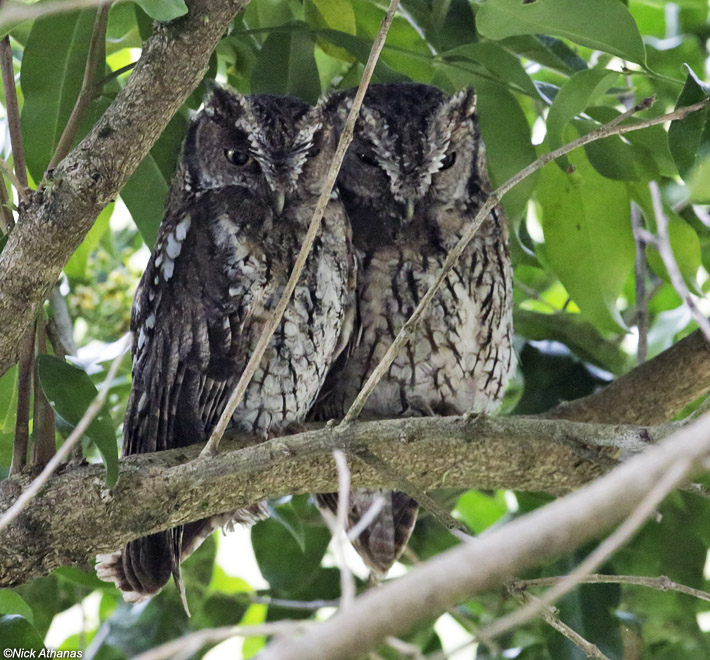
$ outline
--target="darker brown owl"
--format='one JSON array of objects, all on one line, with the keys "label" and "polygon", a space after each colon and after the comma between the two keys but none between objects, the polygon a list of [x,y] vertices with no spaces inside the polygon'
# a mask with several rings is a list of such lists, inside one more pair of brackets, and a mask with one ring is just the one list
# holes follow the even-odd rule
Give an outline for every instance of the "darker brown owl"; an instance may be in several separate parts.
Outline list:
[{"label": "darker brown owl", "polygon": [[[264,95],[244,96],[217,89],[190,126],[154,250],[135,297],[132,316],[133,350],[133,384],[124,424],[124,455],[147,453],[206,441],[256,345],[265,322],[280,298],[309,225],[324,177],[335,149],[334,130],[321,105],[313,109],[297,99]],[[243,399],[232,418],[234,429],[266,437],[302,420],[315,400],[329,368],[348,338],[348,302],[353,290],[354,266],[349,227],[340,200],[333,196],[324,214],[322,228],[285,314]],[[126,600],[139,600],[160,590],[172,573],[179,585],[179,564],[215,526],[233,522],[247,522],[264,514],[260,505],[143,537],[129,543],[121,552],[101,557],[97,572],[126,592]],[[153,525],[162,519],[158,510]]]},{"label": "darker brown owl", "polygon": [[[483,150],[475,114],[475,95],[468,89],[449,97],[432,86],[409,84],[374,85],[366,95],[353,140],[337,182],[351,223],[358,262],[358,321],[347,357],[343,354],[332,370],[314,413],[320,419],[341,418],[441,268],[444,260],[484,201],[488,187]],[[436,295],[416,333],[369,398],[363,414],[378,417],[461,414],[467,411],[490,412],[500,403],[514,360],[512,345],[512,273],[502,210],[494,209]],[[404,493],[390,492],[380,513],[353,544],[376,574],[385,574],[404,549],[416,519],[417,503]],[[357,490],[350,494],[350,524],[354,525],[373,503],[377,491]],[[333,113],[342,121],[351,104],[352,92],[332,97]],[[319,504],[335,510],[336,495],[318,495]]]}]

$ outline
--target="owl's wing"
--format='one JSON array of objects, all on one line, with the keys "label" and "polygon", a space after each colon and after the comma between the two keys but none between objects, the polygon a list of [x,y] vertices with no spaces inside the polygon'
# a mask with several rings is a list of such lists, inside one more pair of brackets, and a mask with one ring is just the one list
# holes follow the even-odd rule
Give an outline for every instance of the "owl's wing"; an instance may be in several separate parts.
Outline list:
[{"label": "owl's wing", "polygon": [[264,210],[247,199],[233,200],[225,192],[203,196],[184,210],[166,215],[156,245],[135,297],[132,319],[133,347],[133,385],[124,425],[124,455],[164,450],[204,441],[216,422],[250,352],[250,342],[261,321],[268,287],[260,261],[247,231],[240,231],[234,218],[258,222]]},{"label": "owl's wing", "polygon": [[[231,199],[229,193],[214,193],[183,204],[168,204],[153,254],[136,293],[132,315],[133,349],[133,383],[124,423],[123,441],[124,455],[148,453],[205,441],[220,415],[249,354],[253,334],[258,333],[266,288],[265,279],[249,243],[249,232],[239,229],[261,221],[264,210],[247,198]],[[172,573],[180,587],[179,564],[186,551],[199,545],[201,530],[209,527],[208,521],[200,521],[131,541],[119,554],[102,557],[96,572],[126,592],[126,600],[138,601],[160,590]]]}]

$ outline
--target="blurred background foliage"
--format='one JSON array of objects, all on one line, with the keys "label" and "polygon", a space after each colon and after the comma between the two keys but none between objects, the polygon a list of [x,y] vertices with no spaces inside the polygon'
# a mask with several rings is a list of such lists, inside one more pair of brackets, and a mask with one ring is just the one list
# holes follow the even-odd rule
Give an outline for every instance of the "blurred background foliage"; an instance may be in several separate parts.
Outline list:
[{"label": "blurred background foliage", "polygon": [[[707,110],[667,127],[658,126],[597,142],[556,161],[516,187],[505,198],[515,270],[515,319],[520,368],[506,395],[502,413],[533,414],[588,393],[673,344],[697,327],[653,247],[644,248],[646,299],[638,301],[632,214],[652,233],[657,229],[648,183],[658,181],[679,271],[706,316],[710,308],[703,296],[710,286],[710,171]],[[709,20],[707,0],[403,0],[374,75],[376,82],[408,80],[436,85],[449,92],[471,85],[478,92],[478,112],[493,182],[498,185],[545,151],[587,132],[651,95],[657,102],[640,116],[651,117],[703,98],[707,93]],[[324,93],[356,85],[386,6],[378,0],[253,0],[237,18],[211,58],[209,72],[68,263],[59,286],[78,349],[69,366],[47,358],[39,361],[41,385],[55,404],[59,442],[80,418],[129,324],[131,300],[155,237],[186,125],[215,80],[244,93],[293,94],[313,103]],[[187,618],[172,584],[145,605],[127,606],[113,587],[97,581],[89,566],[65,568],[13,590],[0,590],[0,645],[48,643],[65,650],[84,650],[84,659],[121,660],[193,630],[222,625],[327,616],[339,594],[339,578],[329,548],[330,535],[308,497],[273,502],[275,516],[246,532],[213,538],[186,562],[184,572],[192,618]],[[559,603],[561,619],[615,660],[706,660],[710,655],[710,604],[688,596],[631,586],[585,585]],[[29,173],[33,182],[40,182],[79,92],[97,10],[90,8],[0,27],[10,37],[15,63]],[[606,573],[663,576],[696,588],[709,589],[710,503],[696,496],[676,492],[662,507],[658,517],[604,567]],[[526,660],[576,660],[585,654],[545,624],[535,622],[499,640],[502,656],[471,642],[471,631],[518,606],[503,589],[473,599],[407,637],[428,658],[443,650],[456,660],[502,657]],[[104,80],[76,139],[87,132],[126,81],[155,20],[174,20],[187,10],[182,0],[146,0],[114,4],[109,12]],[[546,494],[472,491],[435,494],[477,534],[550,501]],[[111,480],[130,381],[129,360],[125,360],[103,413],[87,434],[82,451],[89,460],[104,460]],[[405,557],[393,576],[453,545],[457,541],[424,511]],[[0,477],[8,474],[16,403],[16,367],[0,379]],[[190,657],[253,657],[266,641],[261,637],[203,650]],[[585,550],[519,577],[559,575],[572,568]],[[11,161],[7,122],[0,123],[0,152]],[[388,647],[378,653],[387,660],[406,656]],[[349,558],[361,579],[367,577],[354,555]],[[60,324],[57,304],[45,313]],[[639,349],[639,337],[647,337],[647,353]]]}]

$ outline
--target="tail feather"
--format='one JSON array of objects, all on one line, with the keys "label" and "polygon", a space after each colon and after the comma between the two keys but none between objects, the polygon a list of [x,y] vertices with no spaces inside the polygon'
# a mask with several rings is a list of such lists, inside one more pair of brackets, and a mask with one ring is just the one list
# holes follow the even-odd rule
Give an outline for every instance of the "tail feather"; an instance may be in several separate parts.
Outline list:
[{"label": "tail feather", "polygon": [[[402,554],[412,533],[417,518],[418,506],[416,501],[403,492],[366,489],[358,489],[350,492],[347,528],[352,529],[373,504],[378,496],[385,496],[385,505],[370,524],[364,528],[351,543],[374,574],[381,577],[385,575]],[[316,502],[322,508],[330,510],[334,515],[337,511],[338,493],[327,493],[315,495]]]},{"label": "tail feather", "polygon": [[167,583],[172,575],[187,611],[180,569],[181,563],[201,546],[203,541],[218,528],[232,529],[236,524],[252,525],[259,520],[269,517],[265,502],[260,502],[249,507],[218,515],[131,541],[120,551],[97,556],[96,574],[102,581],[114,583],[123,593],[124,601],[131,603],[142,602],[159,592]]}]

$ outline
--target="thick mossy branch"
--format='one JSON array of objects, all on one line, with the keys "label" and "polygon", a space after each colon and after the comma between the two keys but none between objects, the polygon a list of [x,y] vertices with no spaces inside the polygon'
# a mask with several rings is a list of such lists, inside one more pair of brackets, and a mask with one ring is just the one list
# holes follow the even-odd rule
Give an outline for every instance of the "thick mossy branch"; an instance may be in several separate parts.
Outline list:
[{"label": "thick mossy branch", "polygon": [[189,14],[169,24],[156,24],[154,35],[144,43],[142,54],[128,82],[87,137],[50,173],[20,212],[20,220],[12,232],[0,258],[0,376],[16,361],[20,341],[71,255],[80,244],[99,213],[119,192],[128,178],[147,154],[169,121],[207,71],[210,56],[232,19],[249,0],[188,0]]},{"label": "thick mossy branch", "polygon": [[[138,536],[273,497],[296,493],[336,490],[337,474],[330,452],[337,446],[348,452],[353,485],[359,486],[390,486],[375,470],[356,458],[358,451],[366,449],[386,461],[392,470],[426,490],[448,487],[530,490],[559,494],[568,492],[608,471],[616,462],[614,457],[620,450],[638,450],[660,439],[669,429],[587,424],[536,418],[490,418],[482,416],[391,420],[353,424],[344,430],[323,428],[235,450],[239,438],[225,444],[226,452],[212,458],[195,460],[202,446],[123,459],[119,482],[111,492],[105,488],[100,466],[68,467],[52,478],[44,489],[0,536],[0,586],[12,586],[45,574],[58,566],[85,563],[97,553],[114,550]],[[36,474],[29,469],[0,483],[0,512],[7,509]]]}]

